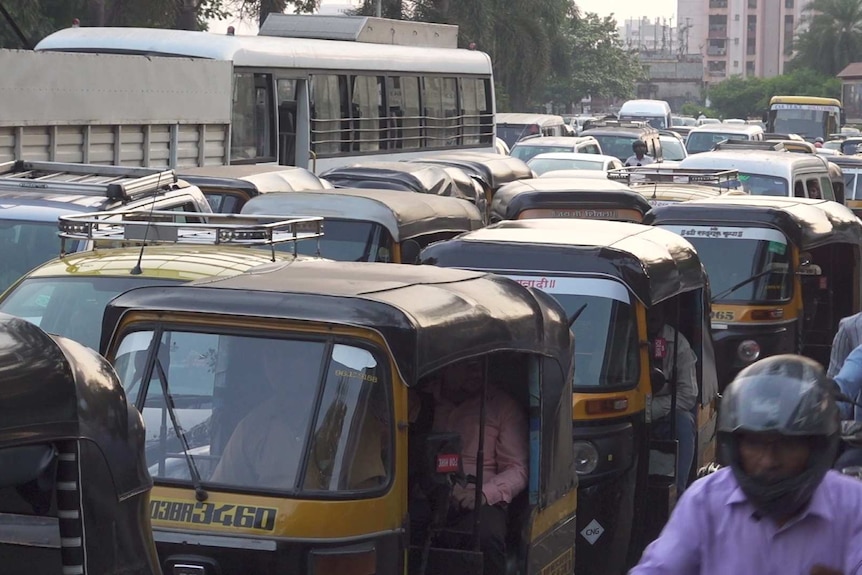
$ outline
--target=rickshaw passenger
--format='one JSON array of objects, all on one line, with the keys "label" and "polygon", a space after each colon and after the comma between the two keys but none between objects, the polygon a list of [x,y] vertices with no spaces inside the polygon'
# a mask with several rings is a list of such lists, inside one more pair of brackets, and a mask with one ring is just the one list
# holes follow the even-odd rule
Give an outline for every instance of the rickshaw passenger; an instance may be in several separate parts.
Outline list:
[{"label": "rickshaw passenger", "polygon": [[[697,403],[698,391],[696,368],[697,357],[690,344],[683,334],[666,323],[662,306],[656,305],[648,311],[647,321],[651,347],[651,358],[662,371],[668,381],[673,375],[674,361],[678,362],[676,366],[676,411],[675,420],[678,443],[677,471],[676,476],[678,494],[684,491],[694,457],[696,432],[694,409]],[[651,405],[651,414],[655,436],[670,439],[670,423],[669,419],[672,403],[670,385],[666,383],[664,387],[654,393]],[[674,340],[678,345],[678,354],[674,349]]]},{"label": "rickshaw passenger", "polygon": [[[525,414],[513,399],[493,384],[489,384],[486,389],[482,501],[480,505],[480,546],[484,556],[484,571],[485,575],[505,573],[506,558],[507,509],[512,500],[527,487],[528,433]],[[434,391],[433,431],[459,433],[462,441],[462,461],[465,474],[475,476],[479,434],[479,421],[482,398],[483,364],[481,360],[472,359],[453,364],[444,369],[442,379]],[[469,483],[463,487],[457,484],[453,489],[447,525],[454,530],[469,532],[472,528],[475,505],[475,484]],[[413,527],[421,538],[422,517],[415,517]]]}]

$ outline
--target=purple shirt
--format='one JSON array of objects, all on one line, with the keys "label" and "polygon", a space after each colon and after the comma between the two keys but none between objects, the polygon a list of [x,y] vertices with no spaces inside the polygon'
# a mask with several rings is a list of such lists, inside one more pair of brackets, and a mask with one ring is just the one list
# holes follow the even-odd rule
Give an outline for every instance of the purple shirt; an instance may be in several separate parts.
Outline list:
[{"label": "purple shirt", "polygon": [[684,492],[659,538],[646,549],[639,563],[629,575],[675,574],[696,575],[756,574],[761,575],[808,575],[814,564],[830,567],[848,575],[862,574],[862,482],[830,470],[817,489],[807,510],[780,528],[770,519],[756,519],[753,515],[754,509],[739,487],[730,469],[726,468],[696,482]]}]

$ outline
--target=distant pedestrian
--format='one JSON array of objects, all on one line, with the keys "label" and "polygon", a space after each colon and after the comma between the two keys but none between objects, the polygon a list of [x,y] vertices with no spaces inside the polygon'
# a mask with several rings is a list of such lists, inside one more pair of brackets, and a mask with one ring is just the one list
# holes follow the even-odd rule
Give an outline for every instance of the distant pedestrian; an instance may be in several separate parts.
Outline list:
[{"label": "distant pedestrian", "polygon": [[702,111],[698,114],[697,120],[702,120],[706,119],[706,117]]}]

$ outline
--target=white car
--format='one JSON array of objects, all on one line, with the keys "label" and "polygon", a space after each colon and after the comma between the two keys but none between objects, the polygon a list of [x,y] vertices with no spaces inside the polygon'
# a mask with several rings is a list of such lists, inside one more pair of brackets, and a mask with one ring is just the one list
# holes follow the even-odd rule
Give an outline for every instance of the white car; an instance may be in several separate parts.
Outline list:
[{"label": "white car", "polygon": [[669,134],[661,134],[659,137],[661,144],[662,152],[662,156],[665,161],[680,161],[686,158],[688,155],[683,139],[675,135]]},{"label": "white car", "polygon": [[561,170],[587,170],[606,171],[622,168],[623,166],[619,159],[613,156],[587,153],[561,152],[538,154],[527,161],[527,165],[540,176],[546,172]]}]

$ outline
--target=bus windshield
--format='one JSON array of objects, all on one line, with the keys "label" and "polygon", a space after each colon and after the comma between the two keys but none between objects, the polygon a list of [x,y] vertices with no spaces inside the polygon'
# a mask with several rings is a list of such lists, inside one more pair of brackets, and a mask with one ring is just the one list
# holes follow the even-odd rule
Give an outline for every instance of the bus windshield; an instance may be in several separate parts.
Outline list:
[{"label": "bus windshield", "polygon": [[[389,481],[392,460],[389,439],[392,435],[386,363],[370,350],[345,343],[329,344],[325,341],[246,336],[209,330],[191,332],[167,328],[159,331],[134,331],[122,337],[114,365],[127,394],[142,411],[146,426],[146,455],[150,473],[157,482],[222,485],[236,489],[318,494],[382,489]],[[264,522],[273,518],[254,517],[255,521]]]},{"label": "bus windshield", "polygon": [[772,132],[788,134],[797,134],[809,140],[819,136],[825,138],[828,134],[829,114],[837,115],[839,111],[836,107],[777,104],[773,104],[770,114],[772,121]]},{"label": "bus windshield", "polygon": [[635,313],[628,290],[619,282],[606,279],[536,276],[508,276],[524,285],[537,288],[550,294],[561,303],[569,317],[580,311],[573,327],[576,342],[575,361],[576,365],[574,387],[599,392],[605,388],[632,388],[636,386],[640,371],[638,354],[639,350]]},{"label": "bus windshield", "polygon": [[715,301],[723,303],[775,303],[789,300],[793,292],[793,276],[791,266],[791,252],[785,236],[776,230],[760,228],[744,228],[717,226],[660,226],[683,236],[694,246],[710,277],[711,291]]}]

